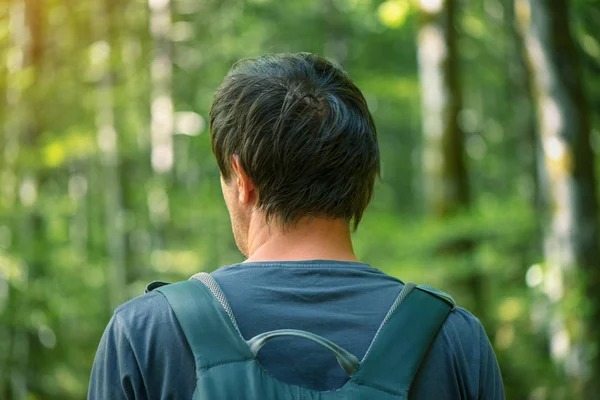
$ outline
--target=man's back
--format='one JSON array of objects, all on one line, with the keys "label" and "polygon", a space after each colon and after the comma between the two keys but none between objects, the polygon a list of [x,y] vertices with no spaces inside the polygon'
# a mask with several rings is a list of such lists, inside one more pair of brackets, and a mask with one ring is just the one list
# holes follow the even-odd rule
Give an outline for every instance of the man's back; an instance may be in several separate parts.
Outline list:
[{"label": "man's back", "polygon": [[[365,264],[348,262],[322,261],[244,263],[222,268],[212,274],[223,290],[235,315],[242,335],[247,339],[266,331],[285,328],[301,329],[323,336],[345,348],[359,358],[363,357],[386,313],[402,287],[401,282]],[[157,293],[151,293],[128,302],[117,310],[102,340],[94,367],[90,389],[90,399],[148,398],[152,399],[191,398],[195,384],[195,370],[192,354],[174,315],[163,296]],[[501,376],[493,351],[479,321],[463,309],[457,308],[449,316],[437,336],[413,384],[411,399],[503,399]],[[272,340],[259,354],[258,360],[266,370],[281,381],[319,390],[333,390],[342,386],[347,378],[332,355],[311,342],[293,338]],[[398,340],[402,340],[402,332],[398,332]]]},{"label": "man's back", "polygon": [[[280,328],[295,328],[323,336],[362,358],[387,312],[402,288],[402,283],[359,262],[353,248],[351,231],[356,229],[373,195],[375,181],[380,172],[380,157],[375,124],[362,93],[342,69],[313,53],[267,55],[234,64],[217,91],[209,115],[211,144],[220,171],[221,185],[237,247],[246,258],[245,263],[220,269],[212,274],[228,298],[242,334],[246,337]],[[90,387],[90,397],[103,399],[190,398],[194,389],[194,363],[189,346],[165,298],[159,293],[152,293],[130,302],[117,310],[100,344]],[[456,309],[447,319],[433,344],[414,385],[413,399],[503,398],[501,379],[496,359],[480,323],[465,310]],[[304,340],[276,339],[259,352],[258,359],[271,374],[283,381],[321,390],[331,390],[341,387],[346,379],[331,355]],[[340,260],[335,262],[294,260]],[[397,340],[404,339],[400,329]]]}]

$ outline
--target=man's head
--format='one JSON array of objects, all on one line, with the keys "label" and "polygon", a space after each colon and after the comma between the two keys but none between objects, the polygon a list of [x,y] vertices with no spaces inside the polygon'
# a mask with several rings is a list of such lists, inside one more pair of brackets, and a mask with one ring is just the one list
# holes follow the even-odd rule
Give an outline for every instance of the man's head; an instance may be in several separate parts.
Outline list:
[{"label": "man's head", "polygon": [[212,146],[221,174],[224,196],[230,213],[236,242],[243,254],[248,255],[245,240],[251,215],[259,211],[267,223],[274,221],[285,229],[308,217],[344,220],[357,226],[372,196],[374,182],[379,173],[380,161],[375,126],[364,98],[359,90],[342,70],[324,59],[308,53],[295,54],[276,54],[238,62],[227,75],[217,92],[210,113],[210,131]]}]

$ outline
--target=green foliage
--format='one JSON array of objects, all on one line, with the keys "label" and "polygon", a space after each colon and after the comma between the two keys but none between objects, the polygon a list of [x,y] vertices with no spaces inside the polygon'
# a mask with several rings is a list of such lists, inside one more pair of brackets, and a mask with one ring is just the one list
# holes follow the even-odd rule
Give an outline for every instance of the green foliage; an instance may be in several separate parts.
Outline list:
[{"label": "green foliage", "polygon": [[[152,63],[157,42],[152,38],[148,3],[141,0],[118,2],[65,1],[27,2],[40,5],[43,33],[41,62],[32,61],[21,16],[23,2],[15,0],[0,15],[0,159],[0,399],[84,399],[91,365],[102,332],[111,315],[111,267],[117,262],[108,250],[115,231],[124,250],[125,298],[141,294],[146,283],[154,279],[176,280],[243,260],[235,246],[220,191],[218,170],[212,157],[206,125],[213,93],[234,61],[270,52],[312,51],[340,62],[365,94],[377,124],[383,162],[382,181],[355,237],[356,251],[364,261],[403,280],[430,284],[446,291],[483,321],[500,362],[509,399],[569,399],[570,387],[564,375],[550,363],[541,289],[527,285],[526,276],[534,264],[543,264],[536,197],[535,149],[527,130],[532,113],[512,31],[509,1],[461,2],[459,32],[464,107],[459,122],[465,133],[466,155],[474,200],[471,208],[447,220],[426,217],[421,194],[424,179],[420,168],[421,122],[415,34],[418,17],[416,2],[397,0],[308,0],[281,2],[270,0],[172,0],[172,24],[169,62],[173,65],[170,89],[175,111],[201,116],[193,134],[175,128],[173,171],[158,175],[151,167]],[[577,0],[573,11],[592,111],[595,149],[600,149],[600,83],[596,74],[599,63],[598,8],[593,0]],[[109,84],[118,149],[114,166],[102,163],[99,142],[99,90]],[[110,182],[120,189],[118,209],[109,209],[106,188]],[[96,15],[101,5],[116,7],[111,24]],[[108,45],[111,69],[107,72],[98,60]]]}]

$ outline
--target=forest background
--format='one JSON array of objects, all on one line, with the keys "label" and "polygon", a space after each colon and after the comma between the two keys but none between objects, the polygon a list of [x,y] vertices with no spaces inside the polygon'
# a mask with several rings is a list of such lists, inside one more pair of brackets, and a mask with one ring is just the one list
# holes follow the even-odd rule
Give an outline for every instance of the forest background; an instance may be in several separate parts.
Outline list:
[{"label": "forest background", "polygon": [[403,280],[429,284],[450,293],[483,322],[500,362],[508,399],[595,399],[600,391],[600,269],[597,205],[600,129],[600,2],[593,0],[293,0],[0,0],[0,335],[0,399],[85,399],[92,361],[102,332],[116,305],[143,293],[146,284],[155,279],[174,281],[243,260],[234,243],[207,132],[207,116],[214,92],[234,61],[267,53],[308,51],[321,54],[340,64],[363,90],[378,127],[384,169],[374,199],[354,237],[358,256],[364,261]]}]

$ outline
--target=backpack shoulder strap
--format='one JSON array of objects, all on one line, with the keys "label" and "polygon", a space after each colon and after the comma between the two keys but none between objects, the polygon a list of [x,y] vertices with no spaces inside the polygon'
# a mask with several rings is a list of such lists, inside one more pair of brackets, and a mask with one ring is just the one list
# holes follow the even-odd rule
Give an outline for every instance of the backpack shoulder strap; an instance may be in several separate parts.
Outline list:
[{"label": "backpack shoulder strap", "polygon": [[190,280],[162,286],[153,289],[164,295],[174,312],[193,353],[197,371],[219,364],[254,359],[253,355],[239,331],[232,314],[228,313],[223,305],[226,301],[223,295],[222,301],[216,298],[212,291],[208,288],[206,284],[197,279]]},{"label": "backpack shoulder strap", "polygon": [[355,377],[356,383],[373,387],[399,395],[407,394],[418,370],[430,346],[449,313],[454,309],[454,299],[442,292],[427,286],[417,286],[408,282],[403,288],[385,318],[367,352]]}]

